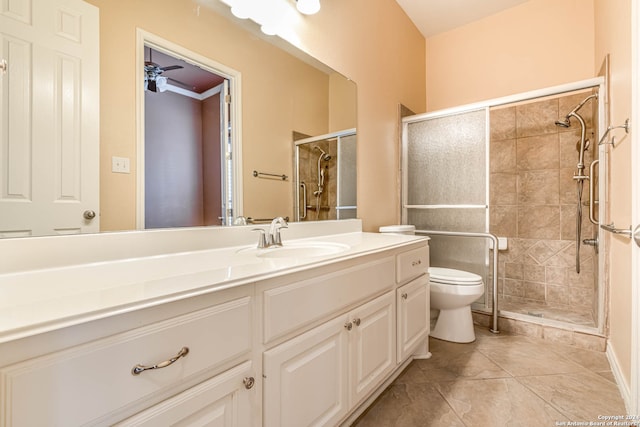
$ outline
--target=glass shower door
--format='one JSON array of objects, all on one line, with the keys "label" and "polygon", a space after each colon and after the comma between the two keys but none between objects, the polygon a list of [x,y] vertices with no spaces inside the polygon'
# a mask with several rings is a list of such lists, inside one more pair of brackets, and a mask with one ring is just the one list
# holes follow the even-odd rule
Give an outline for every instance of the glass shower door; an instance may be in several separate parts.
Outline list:
[{"label": "glass shower door", "polygon": [[[402,209],[403,223],[415,225],[418,230],[488,232],[488,186],[487,159],[488,109],[483,109],[433,117],[427,115],[417,116],[405,121],[403,129],[403,192]],[[488,284],[489,251],[486,239],[442,236],[433,236],[431,242],[431,266],[455,268],[480,274]],[[485,302],[491,297],[485,292]]]}]

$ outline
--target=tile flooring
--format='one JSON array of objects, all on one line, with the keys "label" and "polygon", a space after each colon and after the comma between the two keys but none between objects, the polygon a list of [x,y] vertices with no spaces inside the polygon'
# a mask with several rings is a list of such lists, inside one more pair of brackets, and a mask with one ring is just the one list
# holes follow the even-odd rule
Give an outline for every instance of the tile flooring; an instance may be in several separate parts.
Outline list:
[{"label": "tile flooring", "polygon": [[571,422],[599,422],[598,416],[626,414],[624,404],[612,374],[605,353],[587,350],[534,338],[505,333],[494,335],[482,328],[476,328],[476,342],[468,344],[456,344],[430,338],[431,360],[414,360],[353,425],[359,427],[424,427],[431,426],[458,427],[486,427],[509,426],[534,427],[567,425]]}]

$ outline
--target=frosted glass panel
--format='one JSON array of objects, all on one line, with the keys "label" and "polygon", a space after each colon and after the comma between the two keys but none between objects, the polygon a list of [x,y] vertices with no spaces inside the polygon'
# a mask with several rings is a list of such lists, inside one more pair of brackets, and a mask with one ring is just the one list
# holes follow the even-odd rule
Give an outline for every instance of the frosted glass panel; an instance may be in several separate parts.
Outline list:
[{"label": "frosted glass panel", "polygon": [[338,145],[338,206],[355,206],[357,202],[356,191],[357,176],[356,161],[356,135],[352,135],[339,138]]},{"label": "frosted glass panel", "polygon": [[[488,251],[488,243],[487,239],[482,238],[443,236],[431,236],[430,247],[430,262],[432,266],[452,268],[473,272],[482,276],[486,284],[486,279],[488,271],[487,261]],[[486,209],[407,209],[407,223],[416,225],[417,230],[430,230],[480,232],[486,231]]]},{"label": "frosted glass panel", "polygon": [[486,109],[408,124],[407,162],[408,184],[408,199],[404,202],[409,205],[468,204],[486,204]]}]

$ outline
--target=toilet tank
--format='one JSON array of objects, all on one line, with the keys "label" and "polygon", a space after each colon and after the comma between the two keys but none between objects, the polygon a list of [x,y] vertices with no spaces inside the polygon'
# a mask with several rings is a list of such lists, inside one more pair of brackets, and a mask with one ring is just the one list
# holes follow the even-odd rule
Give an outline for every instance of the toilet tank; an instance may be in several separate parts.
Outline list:
[{"label": "toilet tank", "polygon": [[415,235],[415,225],[389,225],[387,226],[383,226],[379,228],[379,232],[382,233],[400,234],[409,235]]}]

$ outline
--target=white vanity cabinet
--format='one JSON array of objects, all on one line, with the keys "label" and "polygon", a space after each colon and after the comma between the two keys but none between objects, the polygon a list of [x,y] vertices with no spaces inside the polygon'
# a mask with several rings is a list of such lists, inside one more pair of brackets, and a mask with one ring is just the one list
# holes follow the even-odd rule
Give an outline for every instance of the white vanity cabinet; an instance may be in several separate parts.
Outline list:
[{"label": "white vanity cabinet", "polygon": [[[145,279],[145,264],[139,267],[140,282],[107,288],[88,289],[81,297],[68,290],[67,296],[55,296],[61,305],[86,304],[80,317],[71,314],[31,323],[30,329],[8,328],[0,336],[0,427],[81,426],[178,426],[211,425],[229,427],[292,427],[349,425],[415,357],[428,357],[429,307],[427,240],[356,232],[332,238],[349,242],[354,252],[345,252],[343,257],[321,258],[311,261],[267,259],[235,267],[222,263],[220,268]],[[70,267],[69,276],[51,276],[51,282],[62,289],[69,277],[93,278],[88,266]],[[38,300],[18,314],[34,317]],[[29,283],[35,287],[43,279],[37,271]],[[119,278],[118,262],[114,263],[107,272]],[[200,260],[202,253],[186,254],[185,259]],[[5,285],[16,285],[15,278],[5,277]],[[228,259],[233,260],[238,248],[232,248]]]},{"label": "white vanity cabinet", "polygon": [[423,352],[419,356],[428,357],[427,343],[429,330],[428,245],[415,245],[410,251],[399,251],[326,274],[318,274],[310,280],[303,276],[300,280],[284,284],[268,283],[258,284],[257,295],[258,306],[262,307],[264,352],[263,357],[264,390],[263,425],[267,427],[334,426],[343,422],[372,397],[394,373],[399,373],[403,366],[416,351]]},{"label": "white vanity cabinet", "polygon": [[238,427],[250,427],[259,425],[259,417],[256,417],[256,393],[254,368],[249,360],[240,365],[183,392],[115,425],[121,427],[201,426]]},{"label": "white vanity cabinet", "polygon": [[405,360],[415,352],[416,348],[420,346],[428,337],[430,325],[430,314],[429,275],[424,275],[399,288],[396,290],[397,300],[397,357],[398,363]]},{"label": "white vanity cabinet", "polygon": [[[428,269],[429,265],[429,248],[427,244],[398,254],[396,258],[396,280],[399,286],[396,291],[397,297],[397,359],[399,363],[415,353],[418,347],[427,341],[430,327],[430,298]],[[418,357],[429,357],[428,349],[424,347]]]},{"label": "white vanity cabinet", "polygon": [[[150,324],[49,353],[43,345],[38,351],[43,355],[0,367],[0,427],[110,425],[127,416],[180,393],[200,399],[211,400],[211,404],[235,410],[259,398],[256,393],[240,393],[244,388],[243,379],[258,376],[252,358],[253,335],[253,296],[245,290],[233,290],[215,295],[215,303],[207,307],[161,320],[155,320],[165,307],[158,307],[150,313],[155,319]],[[192,404],[173,405],[181,399],[176,397],[159,406],[162,413],[170,405],[172,416],[185,417],[201,410],[194,399]],[[145,323],[144,314],[138,314],[137,321]],[[166,425],[163,417],[152,425]],[[132,373],[136,366],[143,370],[136,374]],[[233,415],[225,415],[223,419],[233,420]],[[74,335],[74,327],[64,333]],[[45,336],[41,342],[54,342]],[[219,425],[252,425],[244,423]],[[199,389],[189,389],[199,383]],[[118,323],[118,318],[113,318],[112,323]],[[204,411],[215,412],[212,407]]]},{"label": "white vanity cabinet", "polygon": [[372,391],[395,367],[395,327],[395,299],[393,290],[344,315],[339,316],[319,326],[264,353],[264,427],[335,426],[358,403]]}]

